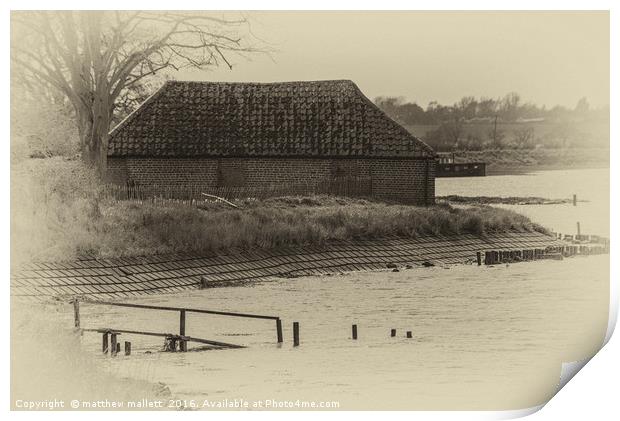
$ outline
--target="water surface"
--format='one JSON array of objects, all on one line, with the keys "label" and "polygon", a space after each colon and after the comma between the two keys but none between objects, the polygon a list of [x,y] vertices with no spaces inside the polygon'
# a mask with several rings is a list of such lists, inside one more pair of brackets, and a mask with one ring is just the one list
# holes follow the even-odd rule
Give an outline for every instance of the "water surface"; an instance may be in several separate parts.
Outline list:
[{"label": "water surface", "polygon": [[510,175],[500,175],[483,177],[441,178],[436,179],[436,196],[459,195],[463,196],[540,197],[551,199],[571,199],[575,193],[579,201],[577,207],[570,204],[548,205],[498,205],[498,206],[514,210],[559,233],[568,234],[576,234],[576,223],[580,222],[582,234],[593,234],[609,237],[609,200],[610,194],[609,169],[578,169],[568,170],[537,171],[528,174]]},{"label": "water surface", "polygon": [[[268,400],[339,401],[341,409],[455,409],[494,410],[519,409],[544,403],[556,392],[562,363],[590,357],[600,348],[607,328],[609,293],[608,255],[487,267],[465,266],[404,270],[400,272],[370,272],[271,280],[244,287],[230,287],[130,300],[136,302],[275,315],[283,319],[285,343],[277,346],[274,321],[187,314],[188,335],[247,345],[247,349],[175,353],[156,352],[163,340],[125,335],[133,343],[134,353],[131,357],[103,358],[99,353],[100,337],[86,333],[81,342],[103,367],[122,376],[166,383],[177,398],[216,401],[225,399]],[[558,231],[573,234],[575,221],[581,221],[583,233],[608,235],[608,170],[542,171],[527,175],[437,180],[437,195],[571,197],[573,193],[590,202],[573,205],[506,206]],[[178,332],[178,313],[84,306],[82,325],[168,332]],[[301,347],[292,347],[292,321],[301,323]],[[358,324],[359,340],[351,340],[351,324]],[[391,328],[397,329],[397,338],[389,337]],[[413,331],[413,339],[404,338],[407,330]]]},{"label": "water surface", "polygon": [[[187,334],[250,346],[246,349],[177,353],[143,353],[155,350],[163,344],[160,339],[132,337],[135,356],[99,360],[118,374],[168,383],[175,396],[190,399],[272,399],[335,400],[347,409],[515,409],[537,405],[552,395],[559,379],[561,363],[592,356],[601,344],[607,324],[608,306],[608,256],[600,256],[492,267],[465,266],[406,270],[399,272],[373,272],[267,281],[253,286],[212,289],[131,301],[274,315],[283,317],[285,344],[276,346],[275,322],[188,314]],[[83,325],[177,332],[179,315],[172,313],[83,306]],[[292,321],[301,323],[301,347],[292,348]],[[100,348],[99,336],[84,334],[83,345],[94,352]],[[352,323],[358,324],[359,340],[349,339]],[[397,338],[391,338],[388,331],[397,328]],[[412,330],[414,339],[404,338],[407,330]]]}]

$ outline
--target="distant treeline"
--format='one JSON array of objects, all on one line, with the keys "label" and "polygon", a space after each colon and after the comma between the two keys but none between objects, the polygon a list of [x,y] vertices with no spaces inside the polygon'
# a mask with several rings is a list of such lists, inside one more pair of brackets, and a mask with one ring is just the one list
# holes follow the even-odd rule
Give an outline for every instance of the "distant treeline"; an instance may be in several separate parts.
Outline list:
[{"label": "distant treeline", "polygon": [[471,122],[479,121],[486,122],[494,121],[497,116],[499,122],[547,121],[554,122],[565,120],[602,119],[608,119],[609,113],[609,106],[592,109],[585,97],[580,99],[573,109],[557,105],[550,109],[527,102],[523,102],[518,94],[513,92],[497,99],[482,97],[478,99],[472,96],[467,96],[452,105],[442,105],[434,101],[429,103],[426,109],[414,102],[407,102],[401,97],[375,97],[375,104],[385,112],[400,123],[406,125],[437,125],[456,118]]},{"label": "distant treeline", "polygon": [[424,108],[414,102],[407,102],[401,97],[376,97],[375,104],[391,117],[439,151],[517,148],[530,149],[539,146],[555,148],[563,147],[606,146],[609,142],[609,106],[598,108],[591,108],[586,98],[581,98],[573,109],[560,106],[548,108],[527,102],[523,102],[517,93],[510,93],[501,98],[496,99],[482,97],[478,99],[471,96],[464,97],[453,105],[442,105],[434,101]]}]

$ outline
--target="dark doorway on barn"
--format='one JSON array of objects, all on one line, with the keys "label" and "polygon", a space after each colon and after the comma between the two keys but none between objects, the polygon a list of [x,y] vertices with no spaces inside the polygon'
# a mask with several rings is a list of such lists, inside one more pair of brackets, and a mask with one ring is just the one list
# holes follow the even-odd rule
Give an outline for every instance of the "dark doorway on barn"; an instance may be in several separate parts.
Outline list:
[{"label": "dark doorway on barn", "polygon": [[242,187],[246,185],[245,174],[244,161],[224,159],[218,161],[218,187]]}]

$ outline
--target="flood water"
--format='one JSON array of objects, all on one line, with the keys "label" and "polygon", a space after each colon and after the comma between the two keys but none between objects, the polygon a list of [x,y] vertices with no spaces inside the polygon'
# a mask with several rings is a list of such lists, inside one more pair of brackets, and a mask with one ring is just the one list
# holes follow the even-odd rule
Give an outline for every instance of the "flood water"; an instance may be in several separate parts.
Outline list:
[{"label": "flood water", "polygon": [[516,175],[501,175],[482,177],[450,178],[436,178],[436,196],[454,195],[469,196],[527,197],[540,197],[548,199],[571,199],[575,193],[579,202],[575,207],[572,203],[553,205],[498,205],[525,215],[558,233],[567,234],[576,234],[576,223],[580,222],[582,234],[609,236],[609,200],[610,194],[609,169],[580,169],[576,170],[564,170],[542,171]]},{"label": "flood water", "polygon": [[[162,339],[123,335],[120,340],[132,340],[133,356],[112,358],[100,356],[100,335],[84,333],[82,347],[96,358],[97,364],[118,375],[168,384],[175,398],[216,402],[224,399],[310,401],[338,401],[341,409],[450,409],[501,410],[531,407],[547,401],[556,391],[562,363],[591,357],[601,346],[607,326],[609,295],[608,255],[485,267],[461,266],[404,270],[400,272],[369,272],[266,281],[245,287],[229,287],[129,300],[134,302],[273,315],[283,318],[284,344],[276,345],[275,321],[187,314],[187,335],[246,345],[246,349],[161,353]],[[569,221],[582,220],[582,233],[608,235],[608,198],[603,184],[609,181],[604,169],[581,172],[549,172],[527,175],[437,180],[437,195],[571,197],[574,192],[588,203],[577,205],[510,206],[559,232],[572,233]],[[108,327],[178,333],[178,313],[119,308],[108,308],[82,304],[82,327]],[[292,347],[292,321],[300,322],[300,347]],[[351,324],[358,324],[359,340],[351,340]],[[391,328],[398,329],[396,338],[389,337]],[[405,331],[412,331],[413,339],[405,338]]]}]

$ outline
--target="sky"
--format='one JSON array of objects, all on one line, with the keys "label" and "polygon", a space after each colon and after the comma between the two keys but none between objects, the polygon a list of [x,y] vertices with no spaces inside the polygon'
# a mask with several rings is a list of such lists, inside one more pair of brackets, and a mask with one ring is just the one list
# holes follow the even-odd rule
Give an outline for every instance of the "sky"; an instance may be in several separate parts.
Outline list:
[{"label": "sky", "polygon": [[412,11],[390,12],[247,12],[252,34],[275,51],[270,55],[254,55],[247,59],[236,57],[232,71],[224,66],[208,72],[184,72],[175,76],[180,79],[226,81],[251,81],[264,82],[302,80],[352,79],[370,99],[379,96],[398,96],[425,106],[431,101],[449,105],[466,96],[497,98],[513,91],[519,93],[523,100],[550,107],[558,104],[573,108],[580,98],[587,97],[592,107],[609,105],[609,16],[607,12],[507,12],[420,12]]}]

